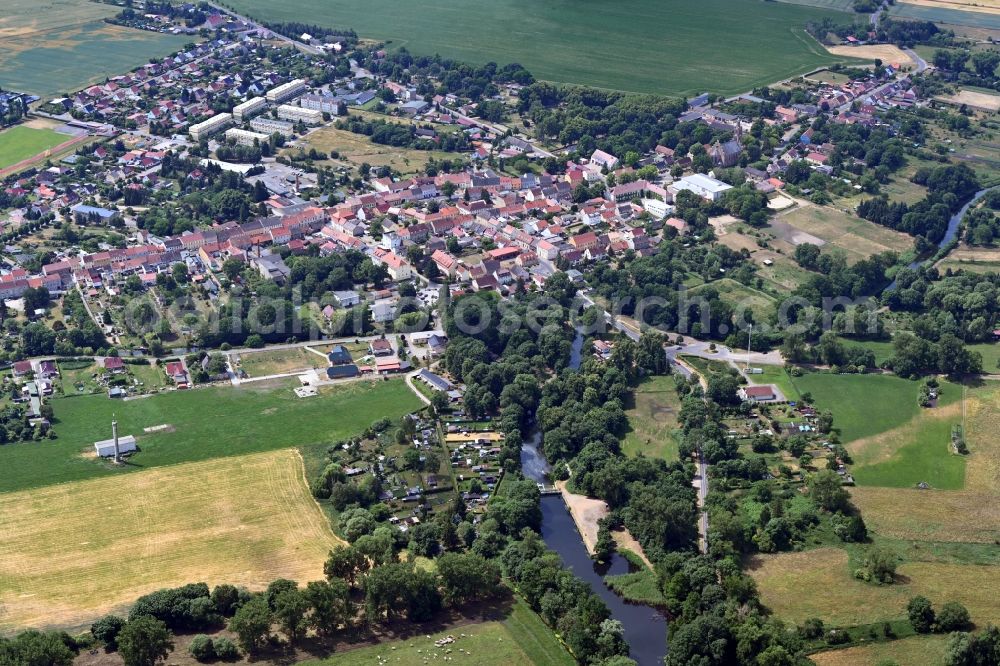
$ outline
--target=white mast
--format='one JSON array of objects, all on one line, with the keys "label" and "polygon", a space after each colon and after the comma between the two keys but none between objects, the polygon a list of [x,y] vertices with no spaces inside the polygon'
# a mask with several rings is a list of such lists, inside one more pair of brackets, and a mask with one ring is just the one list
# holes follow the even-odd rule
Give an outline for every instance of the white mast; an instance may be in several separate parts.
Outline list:
[{"label": "white mast", "polygon": [[121,457],[119,445],[118,430],[118,424],[113,414],[112,428],[114,452],[114,460],[115,464],[121,464]]}]

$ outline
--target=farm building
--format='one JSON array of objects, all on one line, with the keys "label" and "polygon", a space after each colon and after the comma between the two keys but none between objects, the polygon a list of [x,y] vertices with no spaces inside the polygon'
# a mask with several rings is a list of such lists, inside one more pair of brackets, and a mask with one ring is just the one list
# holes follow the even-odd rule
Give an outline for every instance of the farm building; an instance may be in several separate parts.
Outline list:
[{"label": "farm building", "polygon": [[[94,443],[95,451],[99,457],[114,457],[115,453],[114,438],[100,441]],[[137,449],[135,437],[131,435],[118,438],[119,450],[122,454],[136,451]]]}]

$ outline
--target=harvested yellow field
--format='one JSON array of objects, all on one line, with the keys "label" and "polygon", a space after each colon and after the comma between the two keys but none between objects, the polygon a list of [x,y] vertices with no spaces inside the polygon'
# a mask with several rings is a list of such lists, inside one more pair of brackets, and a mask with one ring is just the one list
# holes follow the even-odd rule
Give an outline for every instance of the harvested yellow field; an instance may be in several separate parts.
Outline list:
[{"label": "harvested yellow field", "polygon": [[1000,14],[1000,1],[996,0],[899,0],[904,3],[927,7],[962,10],[980,13]]},{"label": "harvested yellow field", "polygon": [[993,494],[974,491],[925,490],[898,488],[856,487],[851,489],[852,500],[860,509],[870,530],[880,535],[899,539],[919,541],[982,543],[993,543],[1000,539],[1000,498]]},{"label": "harvested yellow field", "polygon": [[202,581],[212,585],[227,582],[259,590],[278,577],[302,581],[320,579],[327,552],[339,542],[309,491],[298,451],[285,450],[171,466],[137,473],[64,484],[0,495],[0,631],[7,632],[26,626],[81,628],[103,613],[123,609],[137,597],[157,589]]},{"label": "harvested yellow field", "polygon": [[916,65],[911,58],[897,46],[888,44],[879,44],[877,45],[847,46],[830,46],[826,47],[831,54],[872,60],[879,59],[886,65],[897,64],[903,67],[911,67]]},{"label": "harvested yellow field", "polygon": [[988,382],[983,386],[969,389],[966,398],[966,408],[964,418],[966,439],[971,452],[966,468],[965,490],[992,494],[1000,501],[1000,440],[996,437],[1000,429],[1000,388],[996,382]]},{"label": "harvested yellow field", "polygon": [[949,601],[959,601],[967,607],[975,624],[981,625],[1000,622],[1000,600],[994,592],[1000,585],[1000,567],[932,562],[912,562],[899,565],[896,584],[878,586],[855,579],[849,569],[848,552],[835,548],[823,548],[809,551],[754,557],[750,560],[749,571],[757,583],[764,604],[784,620],[799,623],[811,617],[818,617],[828,624],[838,626],[864,624],[905,617],[905,607],[910,597],[924,595],[939,605]]},{"label": "harvested yellow field", "polygon": [[944,663],[945,653],[950,636],[944,635],[929,635],[927,636],[915,636],[889,642],[829,651],[813,654],[808,657],[818,666],[871,666],[888,661],[905,666],[930,666]]},{"label": "harvested yellow field", "polygon": [[957,93],[949,96],[938,97],[937,99],[956,105],[965,105],[975,109],[993,112],[1000,111],[1000,96],[991,94],[968,90],[961,90]]}]

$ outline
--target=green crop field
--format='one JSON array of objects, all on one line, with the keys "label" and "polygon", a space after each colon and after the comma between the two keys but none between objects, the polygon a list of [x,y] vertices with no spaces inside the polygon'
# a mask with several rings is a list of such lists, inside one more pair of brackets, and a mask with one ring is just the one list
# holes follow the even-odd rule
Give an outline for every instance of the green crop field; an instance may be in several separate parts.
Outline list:
[{"label": "green crop field", "polygon": [[[357,382],[323,390],[314,398],[297,398],[293,392],[294,381],[274,387],[219,387],[169,392],[127,401],[110,400],[102,394],[52,399],[58,440],[0,446],[0,465],[5,471],[0,480],[0,493],[90,478],[116,473],[114,469],[94,459],[92,442],[110,438],[112,416],[119,420],[119,434],[136,436],[140,452],[130,458],[125,471],[135,471],[173,464],[334,441],[358,433],[382,416],[395,419],[422,405],[402,381],[376,382]],[[167,426],[149,434],[144,429],[158,426]]]},{"label": "green crop field", "polygon": [[521,63],[539,79],[635,92],[688,96],[703,91],[733,94],[808,71],[838,60],[803,31],[808,20],[844,16],[841,12],[813,7],[748,0],[638,0],[619,2],[553,0],[541,3],[526,3],[515,0],[452,0],[430,3],[401,0],[301,0],[295,3],[279,3],[268,0],[231,0],[234,8],[267,21],[297,21],[307,17],[310,22],[354,29],[363,37],[389,41],[392,48],[404,46],[415,54],[439,55],[473,63]]},{"label": "green crop field", "polygon": [[167,55],[192,41],[191,37],[168,35],[104,24],[103,19],[116,13],[120,8],[87,0],[5,0],[0,18],[0,87],[33,93],[46,97],[70,92],[125,72],[148,61],[150,57]]},{"label": "green crop field", "polygon": [[34,156],[42,152],[72,139],[72,136],[58,133],[48,129],[38,129],[22,126],[16,126],[0,132],[0,170]]}]

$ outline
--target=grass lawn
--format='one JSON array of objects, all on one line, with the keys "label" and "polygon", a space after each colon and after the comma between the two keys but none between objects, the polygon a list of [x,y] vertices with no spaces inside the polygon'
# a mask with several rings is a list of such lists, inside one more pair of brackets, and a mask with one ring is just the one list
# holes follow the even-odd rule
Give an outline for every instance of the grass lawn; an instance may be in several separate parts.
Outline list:
[{"label": "grass lawn", "polygon": [[783,366],[766,365],[753,366],[762,370],[761,374],[748,375],[748,379],[754,384],[772,384],[778,387],[787,399],[791,401],[799,401],[800,395],[792,379],[785,370]]},{"label": "grass lawn", "polygon": [[973,622],[980,625],[1000,620],[1000,601],[995,593],[996,585],[1000,584],[1000,566],[982,566],[933,562],[904,562],[897,569],[898,583],[879,586],[856,580],[852,575],[847,551],[839,548],[822,548],[808,551],[752,557],[749,563],[749,572],[757,582],[763,602],[783,620],[799,623],[811,617],[818,617],[831,626],[849,626],[905,618],[905,605],[912,596],[925,595],[938,607],[948,601],[959,601],[969,609]]},{"label": "grass lawn", "polygon": [[106,24],[102,20],[121,11],[117,6],[81,0],[4,0],[0,39],[0,87],[36,93],[44,98],[65,94],[125,72],[148,61],[152,56],[164,56],[195,40],[191,37],[155,33]]},{"label": "grass lawn", "polygon": [[95,479],[0,495],[0,530],[5,536],[0,543],[0,630],[7,631],[28,626],[79,629],[106,612],[119,611],[137,597],[159,588],[200,581],[213,585],[226,582],[261,590],[275,578],[284,577],[303,582],[322,579],[322,567],[329,549],[338,543],[306,484],[301,460],[295,450],[284,450],[164,467],[126,476]]},{"label": "grass lawn", "polygon": [[[348,666],[377,663],[382,661],[403,666],[427,664],[429,660],[448,658],[473,666],[485,666],[534,664],[538,666],[571,666],[576,663],[551,632],[524,602],[517,600],[506,618],[453,628],[435,633],[394,641],[389,641],[336,654],[325,659],[305,662],[301,666]],[[438,648],[433,642],[449,635],[458,639],[445,648]]]},{"label": "grass lawn", "polygon": [[993,544],[1000,539],[1000,498],[995,494],[972,490],[920,490],[911,488],[859,487],[850,489],[853,501],[860,509],[869,529],[882,536],[909,541],[951,543],[974,543]]},{"label": "grass lawn", "polygon": [[[307,15],[320,24],[355,28],[362,37],[391,41],[389,48],[405,47],[415,54],[439,55],[473,63],[521,63],[539,79],[637,92],[690,96],[704,90],[735,94],[838,61],[803,31],[806,22],[824,17],[845,18],[840,11],[751,0],[707,0],[696,4],[680,0],[639,0],[629,3],[555,1],[527,4],[513,0],[453,0],[431,4],[388,0],[304,0],[293,4],[256,0],[233,0],[235,9],[269,21],[296,21]],[[720,38],[725,40],[726,48],[718,48]]]},{"label": "grass lawn", "polygon": [[854,459],[853,473],[858,484],[895,487],[913,487],[922,480],[937,489],[957,489],[962,487],[965,470],[965,459],[950,452],[950,435],[952,424],[961,422],[962,386],[942,381],[941,396],[935,408],[923,409],[917,403],[919,383],[888,375],[833,375],[821,373],[809,373],[791,380],[800,393],[810,392],[818,408],[831,410],[834,416],[834,427],[838,428]]},{"label": "grass lawn", "polygon": [[654,571],[644,567],[642,571],[605,577],[605,582],[613,590],[629,602],[653,605],[664,605],[666,601],[659,587],[658,577]]},{"label": "grass lawn", "polygon": [[921,409],[917,402],[920,383],[889,375],[837,375],[815,372],[791,379],[799,393],[810,393],[817,408],[832,410],[834,417],[834,427],[840,429],[842,441],[846,443],[876,435],[900,426],[918,415]]},{"label": "grass lawn", "polygon": [[809,658],[818,666],[875,666],[880,663],[921,664],[928,666],[936,666],[945,663],[945,653],[950,637],[946,635],[919,635],[893,641],[810,654]]},{"label": "grass lawn", "polygon": [[672,376],[659,376],[644,379],[634,392],[633,402],[626,411],[629,425],[629,429],[622,443],[622,451],[627,455],[636,455],[640,453],[648,457],[659,457],[668,460],[676,460],[678,456],[678,443],[673,432],[678,428],[677,414],[680,404]]},{"label": "grass lawn", "polygon": [[981,343],[967,345],[967,348],[972,351],[977,352],[981,355],[983,371],[988,374],[995,374],[1000,371],[1000,343]]},{"label": "grass lawn", "polygon": [[720,299],[732,306],[737,316],[749,317],[746,313],[750,313],[758,320],[768,320],[775,312],[777,303],[772,296],[764,292],[748,286],[729,278],[724,278],[689,290],[689,296],[694,297],[706,290],[715,289],[719,294]]},{"label": "grass lawn", "polygon": [[61,387],[63,395],[74,395],[101,392],[101,387],[92,375],[99,370],[95,361],[85,365],[80,362],[71,361],[58,363],[61,380]]},{"label": "grass lawn", "polygon": [[159,367],[146,364],[126,364],[127,371],[142,384],[141,388],[150,391],[166,386],[167,380],[164,370]]},{"label": "grass lawn", "polygon": [[268,351],[240,353],[240,367],[251,377],[260,377],[297,371],[303,371],[316,367],[326,368],[329,364],[321,355],[301,347]]},{"label": "grass lawn", "polygon": [[517,599],[512,607],[511,612],[503,621],[504,626],[524,653],[529,657],[530,661],[538,666],[573,666],[576,662],[538,615],[522,599]]},{"label": "grass lawn", "polygon": [[[310,132],[304,140],[299,142],[305,149],[314,148],[328,154],[334,150],[339,152],[341,162],[346,162],[354,166],[367,163],[373,166],[387,166],[404,174],[422,172],[429,160],[455,159],[459,154],[440,151],[418,150],[375,144],[367,136],[329,126]],[[402,122],[394,118],[377,114],[369,114],[374,117],[396,123]],[[293,155],[297,152],[297,148],[289,148],[286,152]],[[336,164],[338,160],[330,160],[329,164]]]},{"label": "grass lawn", "polygon": [[45,129],[39,129],[22,126],[16,126],[0,132],[0,169],[2,169],[39,154],[72,139],[72,136]]},{"label": "grass lawn", "polygon": [[894,351],[892,342],[887,340],[855,340],[841,337],[840,340],[845,346],[851,346],[862,347],[870,350],[874,353],[876,365],[879,365],[887,360],[893,355]]},{"label": "grass lawn", "polygon": [[966,457],[964,483],[954,490],[860,487],[852,489],[853,500],[860,508],[870,529],[884,537],[918,542],[925,553],[928,543],[947,544],[995,544],[1000,538],[1000,446],[995,435],[1000,427],[1000,387],[994,382],[985,382],[980,386],[968,388],[965,399],[965,431],[970,454]]},{"label": "grass lawn", "polygon": [[728,363],[729,362],[682,354],[680,358],[689,365],[693,367],[698,373],[707,379],[708,375],[712,373],[727,373],[735,368]]},{"label": "grass lawn", "polygon": [[[322,389],[318,397],[300,399],[292,393],[292,381],[269,386],[218,387],[168,392],[130,401],[113,401],[102,395],[59,398],[52,400],[59,439],[0,447],[0,463],[6,471],[0,478],[0,493],[173,464],[337,440],[360,431],[381,417],[396,418],[422,405],[402,380],[383,382],[355,382],[339,387]],[[112,415],[118,417],[120,434],[136,436],[140,450],[121,471],[89,458],[93,442],[110,437]],[[167,424],[169,429],[145,434],[144,428]]]}]

